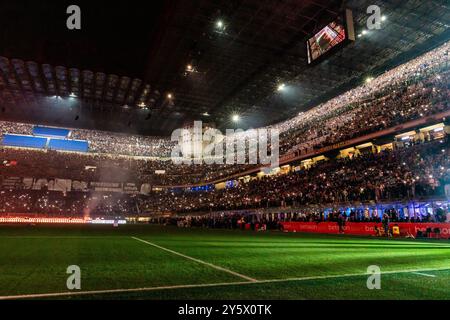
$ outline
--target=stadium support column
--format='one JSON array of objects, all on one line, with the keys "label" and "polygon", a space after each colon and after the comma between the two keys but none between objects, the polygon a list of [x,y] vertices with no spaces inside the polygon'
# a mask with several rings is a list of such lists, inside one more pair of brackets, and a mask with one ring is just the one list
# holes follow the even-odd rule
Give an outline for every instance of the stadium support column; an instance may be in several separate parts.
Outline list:
[{"label": "stadium support column", "polygon": [[136,207],[138,215],[140,215],[141,212],[138,202],[136,202]]},{"label": "stadium support column", "polygon": [[414,131],[416,132],[416,133],[413,139],[414,143],[415,142],[423,143],[425,140],[425,136],[423,132],[422,132],[418,129]]}]

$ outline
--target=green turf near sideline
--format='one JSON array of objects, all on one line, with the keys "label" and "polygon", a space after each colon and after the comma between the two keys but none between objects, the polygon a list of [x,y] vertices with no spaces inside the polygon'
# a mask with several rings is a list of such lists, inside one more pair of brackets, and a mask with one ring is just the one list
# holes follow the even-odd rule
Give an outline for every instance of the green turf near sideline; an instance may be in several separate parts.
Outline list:
[{"label": "green turf near sideline", "polygon": [[99,295],[75,296],[70,299],[131,299],[180,300],[225,299],[223,300],[287,300],[324,299],[328,300],[351,299],[386,299],[390,300],[415,299],[423,299],[446,300],[450,299],[450,270],[426,272],[436,276],[431,278],[411,273],[390,274],[381,275],[381,290],[367,290],[366,285],[367,277],[363,276],[314,280],[277,282],[271,283],[251,283],[247,284],[201,288],[175,289]]},{"label": "green turf near sideline", "polygon": [[143,286],[153,286],[217,282],[236,281],[237,278],[228,274],[178,258],[154,248],[144,248],[134,240],[130,238],[66,239],[36,238],[26,238],[22,239],[2,239],[0,243],[0,295],[10,295],[55,292],[67,291],[66,284],[67,277],[66,270],[69,265],[80,265],[82,276],[82,289],[87,290],[125,288],[131,288]]},{"label": "green turf near sideline", "polygon": [[[391,240],[333,235],[301,234],[289,234],[277,232],[258,233],[246,231],[187,229],[143,225],[137,226],[128,225],[115,229],[109,226],[0,226],[0,296],[10,295],[66,292],[65,282],[68,276],[65,272],[68,265],[78,264],[82,271],[82,291],[182,285],[240,282],[246,280],[132,239],[133,236],[196,259],[260,280],[299,278],[311,276],[327,276],[364,273],[369,265],[379,265],[382,271],[394,271],[418,269],[450,268],[450,241]],[[449,271],[432,271],[435,278],[410,273],[382,275],[382,290],[367,290],[365,276],[265,283],[199,288],[189,288],[127,293],[80,296],[75,298],[90,298],[213,299],[333,299],[341,298],[360,299],[411,299],[450,299]]]}]

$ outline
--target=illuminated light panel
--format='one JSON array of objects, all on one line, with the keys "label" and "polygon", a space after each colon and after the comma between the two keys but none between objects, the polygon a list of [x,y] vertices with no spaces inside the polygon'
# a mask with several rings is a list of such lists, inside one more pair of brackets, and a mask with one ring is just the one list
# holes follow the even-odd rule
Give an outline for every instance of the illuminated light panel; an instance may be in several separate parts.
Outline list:
[{"label": "illuminated light panel", "polygon": [[89,222],[85,220],[80,218],[44,218],[46,217],[38,218],[37,218],[15,217],[0,217],[0,223],[43,223],[50,224],[54,223],[59,224],[84,224]]},{"label": "illuminated light panel", "polygon": [[126,224],[126,220],[98,219],[92,220],[88,219],[76,218],[56,218],[34,217],[0,217],[0,223],[16,223],[20,224],[25,223],[30,224],[28,223],[41,224],[110,224],[112,225],[116,223],[119,224]]},{"label": "illuminated light panel", "polygon": [[121,224],[126,224],[126,220],[114,220],[106,219],[108,220],[100,219],[94,219],[96,220],[91,220],[87,223],[96,224],[116,224],[114,223]]}]

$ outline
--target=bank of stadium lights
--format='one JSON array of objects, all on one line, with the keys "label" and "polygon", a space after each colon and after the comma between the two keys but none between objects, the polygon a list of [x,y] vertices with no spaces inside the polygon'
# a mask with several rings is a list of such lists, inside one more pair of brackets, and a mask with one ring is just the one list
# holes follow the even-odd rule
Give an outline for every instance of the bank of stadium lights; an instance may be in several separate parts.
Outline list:
[{"label": "bank of stadium lights", "polygon": [[282,83],[277,86],[277,91],[280,92],[284,90],[286,86],[284,83]]},{"label": "bank of stadium lights", "polygon": [[203,73],[205,72],[200,72],[195,65],[188,63],[185,67],[183,75],[186,77],[190,74],[199,73]]},{"label": "bank of stadium lights", "polygon": [[[361,31],[362,32],[357,35],[359,39],[360,37],[361,39],[361,37],[369,34],[369,31],[365,29]],[[383,15],[384,16],[381,16],[380,20],[382,21],[380,22],[385,22],[387,20],[387,16]]]},{"label": "bank of stadium lights", "polygon": [[372,82],[374,78],[372,77],[367,77],[365,80],[366,83],[368,83]]},{"label": "bank of stadium lights", "polygon": [[369,31],[364,29],[363,31],[362,29],[362,32],[358,34],[359,39],[361,37],[369,34]]},{"label": "bank of stadium lights", "polygon": [[236,123],[237,122],[240,120],[240,116],[238,114],[234,114],[234,116],[233,114],[231,118],[232,120],[232,121]]},{"label": "bank of stadium lights", "polygon": [[216,23],[216,28],[218,29],[222,29],[226,26],[224,26],[224,22],[221,20],[217,20]]},{"label": "bank of stadium lights", "polygon": [[367,30],[362,30],[362,32],[358,34],[358,36],[359,38],[369,33],[368,32]]},{"label": "bank of stadium lights", "polygon": [[215,31],[219,33],[223,33],[225,31],[226,27],[226,25],[224,21],[220,19],[215,22]]}]

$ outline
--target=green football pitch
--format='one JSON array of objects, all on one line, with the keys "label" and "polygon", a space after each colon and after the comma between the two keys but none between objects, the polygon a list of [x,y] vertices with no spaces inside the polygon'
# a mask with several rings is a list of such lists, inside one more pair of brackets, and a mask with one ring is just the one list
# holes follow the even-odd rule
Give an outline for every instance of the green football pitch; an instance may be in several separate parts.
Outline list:
[{"label": "green football pitch", "polygon": [[[128,225],[115,228],[108,226],[12,226],[2,225],[0,229],[0,299],[30,298],[35,299],[450,299],[450,240],[428,240],[382,239],[329,235],[228,230],[184,229],[173,227],[142,225]],[[72,265],[80,266],[81,273],[81,290],[67,290],[67,268]],[[367,267],[375,265],[381,269],[381,289],[367,289]]]}]

